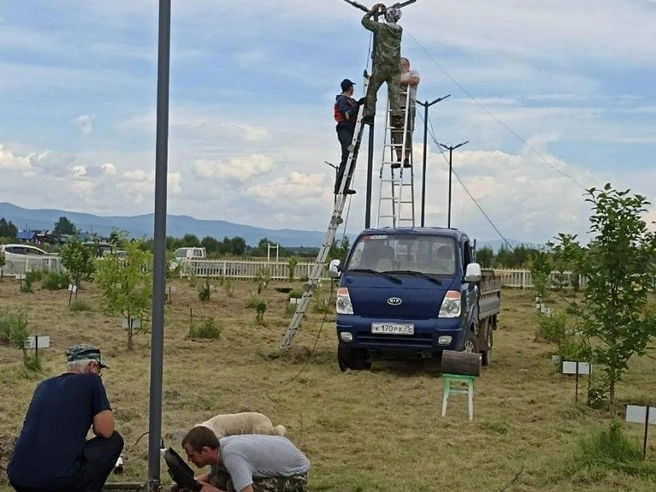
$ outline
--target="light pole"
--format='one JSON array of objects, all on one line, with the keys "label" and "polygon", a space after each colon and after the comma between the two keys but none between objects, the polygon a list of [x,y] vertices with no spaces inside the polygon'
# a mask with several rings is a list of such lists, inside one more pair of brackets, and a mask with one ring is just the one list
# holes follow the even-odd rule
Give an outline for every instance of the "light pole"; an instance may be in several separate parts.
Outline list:
[{"label": "light pole", "polygon": [[170,44],[171,0],[159,0],[158,68],[157,85],[157,105],[155,183],[154,238],[151,356],[149,423],[148,478],[147,487],[148,492],[154,492],[160,489],[160,455],[162,412],[164,304],[165,294],[167,190],[169,107]]},{"label": "light pole", "polygon": [[454,150],[468,143],[470,141],[466,141],[454,146],[448,146],[440,143],[439,145],[444,148],[449,150],[449,175],[448,198],[448,223],[447,227],[451,229],[451,209],[452,187],[452,154]]},{"label": "light pole", "polygon": [[417,101],[418,104],[424,107],[424,135],[423,158],[422,181],[422,190],[421,213],[421,227],[424,227],[425,223],[425,202],[426,176],[427,154],[427,144],[428,122],[428,111],[429,107],[451,96],[449,94],[430,102],[427,101],[423,102]]}]

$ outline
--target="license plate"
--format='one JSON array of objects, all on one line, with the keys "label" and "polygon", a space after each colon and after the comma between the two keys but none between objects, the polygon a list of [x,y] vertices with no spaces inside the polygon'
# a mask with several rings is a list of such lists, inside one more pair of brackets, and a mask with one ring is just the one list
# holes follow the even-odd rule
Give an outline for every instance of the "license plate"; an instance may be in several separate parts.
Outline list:
[{"label": "license plate", "polygon": [[375,334],[384,334],[407,335],[414,335],[414,324],[404,324],[382,323],[372,323],[371,332]]}]

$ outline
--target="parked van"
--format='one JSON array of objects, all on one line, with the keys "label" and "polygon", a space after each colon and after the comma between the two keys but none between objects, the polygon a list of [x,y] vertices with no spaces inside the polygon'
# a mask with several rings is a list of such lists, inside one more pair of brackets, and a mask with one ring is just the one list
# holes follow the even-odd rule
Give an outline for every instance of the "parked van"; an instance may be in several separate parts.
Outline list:
[{"label": "parked van", "polygon": [[191,260],[201,260],[207,258],[206,249],[202,247],[183,247],[177,249],[174,253],[174,258],[169,266],[172,270],[176,268],[184,262]]}]

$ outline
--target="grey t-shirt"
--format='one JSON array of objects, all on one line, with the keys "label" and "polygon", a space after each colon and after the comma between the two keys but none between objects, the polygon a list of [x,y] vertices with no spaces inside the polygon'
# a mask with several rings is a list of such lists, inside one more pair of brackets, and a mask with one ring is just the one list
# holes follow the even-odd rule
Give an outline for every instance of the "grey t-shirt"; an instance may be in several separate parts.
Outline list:
[{"label": "grey t-shirt", "polygon": [[212,475],[224,470],[230,475],[234,487],[237,492],[252,484],[254,479],[268,477],[287,477],[304,474],[308,472],[310,465],[308,458],[288,439],[280,436],[266,435],[232,435],[219,440],[220,445],[219,450],[221,465],[212,465],[210,473]]}]

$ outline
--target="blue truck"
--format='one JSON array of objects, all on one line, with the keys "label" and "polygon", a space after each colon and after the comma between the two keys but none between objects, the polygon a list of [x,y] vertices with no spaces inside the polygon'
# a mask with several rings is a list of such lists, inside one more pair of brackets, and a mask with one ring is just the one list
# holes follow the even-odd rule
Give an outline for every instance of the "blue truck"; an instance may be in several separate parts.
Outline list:
[{"label": "blue truck", "polygon": [[341,370],[368,370],[376,358],[392,356],[398,358],[420,357],[425,358],[440,357],[443,350],[465,351],[482,354],[482,365],[490,365],[493,342],[493,331],[497,329],[501,292],[499,280],[490,269],[483,271],[475,259],[475,247],[465,233],[455,229],[425,227],[427,228],[367,229],[358,235],[343,264],[338,260],[332,260],[329,265],[329,276],[339,279],[336,301],[336,328],[338,340],[338,362]]}]

